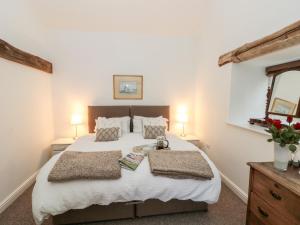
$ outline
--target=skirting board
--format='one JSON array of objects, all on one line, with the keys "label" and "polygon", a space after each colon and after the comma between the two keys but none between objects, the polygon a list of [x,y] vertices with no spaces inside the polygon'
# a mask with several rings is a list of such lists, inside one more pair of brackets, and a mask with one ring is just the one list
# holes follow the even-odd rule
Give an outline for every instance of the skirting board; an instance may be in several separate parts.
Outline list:
[{"label": "skirting board", "polygon": [[247,194],[232,181],[220,171],[219,172],[221,176],[222,180],[227,187],[232,191],[246,204],[247,204],[248,200],[248,194]]},{"label": "skirting board", "polygon": [[37,171],[26,180],[18,187],[7,197],[1,202],[0,203],[0,213],[1,213],[6,209],[26,190],[35,182],[35,179],[37,175],[38,171]]}]

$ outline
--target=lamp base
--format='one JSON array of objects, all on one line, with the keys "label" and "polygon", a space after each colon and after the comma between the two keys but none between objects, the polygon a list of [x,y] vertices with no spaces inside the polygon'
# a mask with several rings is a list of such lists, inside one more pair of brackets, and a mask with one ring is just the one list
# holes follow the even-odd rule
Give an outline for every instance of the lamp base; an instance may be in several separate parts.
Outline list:
[{"label": "lamp base", "polygon": [[182,131],[180,135],[181,137],[185,137],[186,136],[185,133],[185,126],[184,125],[186,124],[182,123]]},{"label": "lamp base", "polygon": [[78,138],[78,129],[76,124],[75,126],[75,136],[72,138],[75,140],[79,139]]}]

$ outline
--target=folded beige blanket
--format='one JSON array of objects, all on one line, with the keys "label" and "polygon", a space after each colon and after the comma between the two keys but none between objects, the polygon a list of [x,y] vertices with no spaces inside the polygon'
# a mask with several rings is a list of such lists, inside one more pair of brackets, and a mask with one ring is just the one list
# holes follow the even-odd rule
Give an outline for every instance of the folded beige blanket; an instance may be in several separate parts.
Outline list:
[{"label": "folded beige blanket", "polygon": [[119,151],[112,151],[90,152],[81,152],[67,151],[62,154],[52,169],[48,177],[48,181],[53,182],[60,182],[73,180],[88,179],[117,179],[121,177],[121,169],[118,160],[122,157],[122,153],[118,150]]},{"label": "folded beige blanket", "polygon": [[210,179],[214,177],[213,173],[207,161],[203,157],[200,152],[194,151],[166,151],[161,150],[155,151],[150,152],[148,156],[150,165],[151,171],[154,175],[158,175],[165,176],[178,179]]}]

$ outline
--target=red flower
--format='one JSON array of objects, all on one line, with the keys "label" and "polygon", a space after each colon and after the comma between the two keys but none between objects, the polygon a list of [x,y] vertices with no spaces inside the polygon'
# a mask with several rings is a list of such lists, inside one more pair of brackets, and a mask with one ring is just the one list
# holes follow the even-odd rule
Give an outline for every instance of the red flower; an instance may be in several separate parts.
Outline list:
[{"label": "red flower", "polygon": [[289,115],[288,117],[287,115],[287,121],[289,124],[293,121],[293,117]]},{"label": "red flower", "polygon": [[277,129],[281,129],[282,127],[281,121],[279,120],[273,120],[273,124]]},{"label": "red flower", "polygon": [[300,130],[300,122],[296,122],[298,123],[294,124],[294,129],[296,130]]},{"label": "red flower", "polygon": [[267,118],[266,122],[270,124],[273,124],[273,120],[271,118]]}]

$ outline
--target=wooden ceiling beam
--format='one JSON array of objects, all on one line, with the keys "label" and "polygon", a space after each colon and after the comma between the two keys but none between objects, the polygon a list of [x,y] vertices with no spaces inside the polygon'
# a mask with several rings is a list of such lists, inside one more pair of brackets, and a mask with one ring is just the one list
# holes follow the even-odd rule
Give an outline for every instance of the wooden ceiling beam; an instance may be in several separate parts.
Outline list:
[{"label": "wooden ceiling beam", "polygon": [[284,28],[279,31],[260,39],[250,43],[245,44],[242,46],[219,57],[218,63],[220,67],[228,63],[239,63],[251,59],[279,50],[290,47],[295,45],[300,44],[300,20]]},{"label": "wooden ceiling beam", "polygon": [[52,73],[52,64],[49,62],[39,57],[23,51],[19,49],[0,39],[0,57],[15,62],[28,66],[32,67],[39,70],[49,73]]}]

